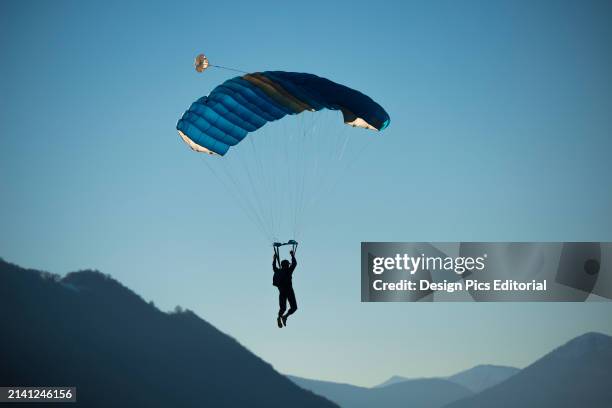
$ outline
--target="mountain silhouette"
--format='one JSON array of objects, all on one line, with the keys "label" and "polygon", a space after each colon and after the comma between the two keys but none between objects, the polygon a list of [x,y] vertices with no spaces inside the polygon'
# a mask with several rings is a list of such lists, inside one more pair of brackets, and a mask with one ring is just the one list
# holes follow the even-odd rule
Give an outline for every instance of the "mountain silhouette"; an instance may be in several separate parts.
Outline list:
[{"label": "mountain silhouette", "polygon": [[110,277],[95,271],[80,271],[61,277],[49,273],[21,268],[0,259],[0,320],[2,324],[0,339],[0,386],[77,386],[77,403],[90,407],[257,407],[337,407],[332,402],[300,388],[237,342],[191,312],[178,309],[173,313],[162,312]]},{"label": "mountain silhouette", "polygon": [[[494,365],[479,365],[463,371],[448,377],[440,377],[455,383],[461,385],[474,392],[480,392],[509,378],[520,370],[513,367]],[[393,376],[388,379],[374,388],[379,388],[411,380],[410,378],[399,376]]]},{"label": "mountain silhouette", "polygon": [[449,404],[447,408],[478,408],[483,407],[512,408],[518,407],[527,408],[573,408],[577,407],[608,408],[612,406],[612,337],[597,333],[588,333],[574,339],[554,350],[500,384],[493,386],[474,396]]},{"label": "mountain silhouette", "polygon": [[402,382],[411,380],[411,378],[395,375],[389,378],[383,382],[373,387],[375,388],[379,388],[395,384]]},{"label": "mountain silhouette", "polygon": [[287,376],[302,388],[310,390],[335,402],[344,408],[368,408],[372,407],[381,408],[403,408],[407,407],[416,408],[439,408],[453,401],[463,398],[473,393],[466,388],[445,379],[420,379],[408,380],[382,387],[369,388],[339,383],[306,379],[293,376]]},{"label": "mountain silhouette", "polygon": [[500,383],[506,380],[521,370],[517,368],[507,366],[491,365],[479,365],[470,369],[463,371],[451,376],[445,378],[450,381],[462,385],[472,391],[477,393]]}]

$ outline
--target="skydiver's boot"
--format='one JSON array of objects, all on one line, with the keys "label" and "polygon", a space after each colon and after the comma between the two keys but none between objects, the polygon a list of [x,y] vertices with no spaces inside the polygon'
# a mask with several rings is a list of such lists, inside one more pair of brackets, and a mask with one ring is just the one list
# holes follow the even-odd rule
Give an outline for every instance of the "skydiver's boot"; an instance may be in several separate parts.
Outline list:
[{"label": "skydiver's boot", "polygon": [[286,324],[288,317],[288,315],[283,315],[285,316],[281,316],[283,317],[279,319],[282,319],[282,323],[286,328],[287,322]]},{"label": "skydiver's boot", "polygon": [[277,319],[277,324],[279,328],[282,328],[283,327],[283,323],[285,320],[280,316],[278,316]]}]

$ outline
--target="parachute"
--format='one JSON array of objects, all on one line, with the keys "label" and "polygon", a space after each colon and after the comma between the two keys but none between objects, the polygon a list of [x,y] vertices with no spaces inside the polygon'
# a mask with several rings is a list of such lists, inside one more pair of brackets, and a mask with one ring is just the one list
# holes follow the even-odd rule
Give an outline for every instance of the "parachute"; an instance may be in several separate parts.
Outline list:
[{"label": "parachute", "polygon": [[232,78],[214,89],[208,97],[204,96],[193,103],[189,109],[178,122],[177,129],[183,140],[195,151],[213,154],[225,155],[230,147],[240,143],[249,133],[257,130],[268,122],[280,119],[287,115],[298,114],[306,110],[317,111],[323,109],[340,110],[347,125],[375,130],[383,130],[389,125],[390,119],[385,110],[368,96],[350,88],[312,74],[275,71],[268,71]]},{"label": "parachute", "polygon": [[[342,133],[318,125],[318,117],[321,111],[340,111],[345,124],[355,127],[382,132],[390,124],[390,118],[386,111],[370,97],[356,90],[313,74],[281,71],[253,72],[229,79],[213,89],[211,93],[196,100],[180,118],[176,127],[182,140],[194,151],[220,157],[220,161],[225,162],[230,155],[228,151],[243,146],[245,140],[251,140],[249,153],[239,152],[244,161],[252,161],[251,165],[242,164],[241,168],[230,171],[225,169],[226,183],[241,199],[243,205],[270,241],[279,241],[276,229],[280,222],[274,219],[277,212],[285,209],[285,205],[294,206],[292,239],[297,233],[295,225],[304,205],[298,202],[307,196],[305,178],[311,175],[316,178],[310,185],[316,188],[323,184],[322,176],[314,174],[322,165],[320,146],[332,140],[335,147],[331,155],[332,160],[341,161],[348,148],[348,137],[334,140],[333,136],[322,138],[311,136],[316,133]],[[284,123],[282,129],[276,128],[274,134],[259,139],[260,129],[271,123],[291,115],[304,116],[310,114],[310,118],[299,120],[297,129],[289,131]],[[202,55],[196,59],[196,69],[199,73],[209,66],[207,58]],[[280,178],[278,171],[290,174],[281,184],[270,178]],[[249,179],[247,186],[240,186],[240,180]],[[293,190],[294,194],[293,200],[284,200]],[[211,163],[206,163],[214,173],[221,173],[213,170]]]}]

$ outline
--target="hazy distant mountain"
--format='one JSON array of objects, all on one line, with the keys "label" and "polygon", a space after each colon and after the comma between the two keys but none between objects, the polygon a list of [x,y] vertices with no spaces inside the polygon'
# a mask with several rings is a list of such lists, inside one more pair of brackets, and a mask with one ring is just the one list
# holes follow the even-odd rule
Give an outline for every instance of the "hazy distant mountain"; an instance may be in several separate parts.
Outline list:
[{"label": "hazy distant mountain", "polygon": [[410,380],[410,378],[401,376],[394,375],[385,381],[375,386],[374,388],[378,388],[383,387],[394,384],[409,380]]},{"label": "hazy distant mountain", "polygon": [[451,402],[473,394],[467,388],[443,379],[423,379],[409,380],[379,388],[368,388],[338,383],[306,379],[292,376],[288,377],[303,389],[310,390],[335,402],[344,408],[401,408],[409,407],[414,408],[439,408]]},{"label": "hazy distant mountain", "polygon": [[0,260],[0,385],[47,385],[76,386],[79,405],[91,407],[302,407],[336,407],[333,403],[300,388],[236,342],[191,312],[163,313],[108,276],[92,271],[74,272],[63,278],[42,272],[20,268]]},{"label": "hazy distant mountain", "polygon": [[493,365],[479,365],[446,378],[449,380],[457,384],[463,385],[465,387],[476,393],[480,392],[484,390],[500,383],[506,380],[521,370],[513,367]]},{"label": "hazy distant mountain", "polygon": [[608,408],[612,406],[612,337],[597,333],[588,333],[572,340],[551,352],[503,382],[476,395],[448,405],[448,408],[482,408],[486,407],[513,408],[517,407],[526,408],[574,408],[578,407],[599,408]]},{"label": "hazy distant mountain", "polygon": [[588,333],[572,340],[551,352],[522,370],[511,367],[488,365],[477,366],[444,379],[412,379],[396,376],[373,388],[356,387],[352,385],[290,377],[299,386],[324,396],[346,408],[375,407],[379,408],[402,407],[487,408],[491,407],[502,408],[612,408],[612,337],[597,333]]},{"label": "hazy distant mountain", "polygon": [[[451,376],[442,378],[463,386],[474,392],[478,392],[504,381],[521,370],[513,367],[493,365],[479,365]],[[412,381],[409,378],[400,376],[393,376],[388,379],[374,388],[380,388],[406,381]]]}]

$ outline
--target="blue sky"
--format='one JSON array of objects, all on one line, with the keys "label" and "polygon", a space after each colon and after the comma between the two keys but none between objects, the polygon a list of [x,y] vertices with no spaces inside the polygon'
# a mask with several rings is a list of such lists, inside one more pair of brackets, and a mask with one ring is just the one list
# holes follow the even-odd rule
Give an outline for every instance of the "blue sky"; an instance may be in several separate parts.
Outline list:
[{"label": "blue sky", "polygon": [[[481,362],[521,366],[575,335],[592,329],[612,334],[611,304],[360,304],[359,253],[360,241],[549,240],[611,240],[612,108],[612,4],[602,1],[574,1],[264,2],[155,2],[1,1],[0,6],[0,197],[0,256],[14,263],[61,273],[92,267],[110,274],[165,311],[179,304],[193,310],[282,371],[301,376],[371,385],[391,375],[420,376],[448,374]],[[328,198],[308,216],[308,230],[303,233],[295,281],[301,310],[285,331],[275,328],[276,293],[270,282],[270,248],[209,170],[176,136],[175,122],[191,102],[233,74],[216,69],[197,76],[191,62],[198,52],[206,52],[214,63],[253,71],[271,69],[313,72],[369,93],[387,109],[393,121]]]}]

